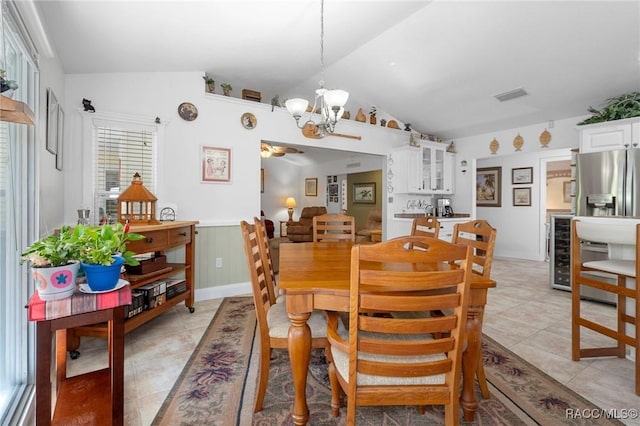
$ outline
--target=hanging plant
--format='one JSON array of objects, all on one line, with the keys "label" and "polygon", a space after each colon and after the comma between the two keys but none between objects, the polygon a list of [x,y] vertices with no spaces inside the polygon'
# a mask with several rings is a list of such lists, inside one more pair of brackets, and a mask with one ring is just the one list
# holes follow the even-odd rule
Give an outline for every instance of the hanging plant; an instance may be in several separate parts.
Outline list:
[{"label": "hanging plant", "polygon": [[608,99],[602,109],[598,110],[590,106],[587,110],[594,115],[577,124],[581,125],[597,123],[635,117],[640,116],[640,92],[631,92],[633,93],[626,94]]}]

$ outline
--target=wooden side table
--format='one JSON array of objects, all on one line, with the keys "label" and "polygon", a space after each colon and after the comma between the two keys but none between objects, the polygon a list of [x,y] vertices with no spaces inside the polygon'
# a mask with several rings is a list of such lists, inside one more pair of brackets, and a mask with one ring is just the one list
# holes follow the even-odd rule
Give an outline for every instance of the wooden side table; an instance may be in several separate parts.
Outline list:
[{"label": "wooden side table", "polygon": [[[121,290],[98,294],[87,294],[76,291],[72,297],[54,301],[41,301],[36,292],[31,298],[27,307],[30,321],[36,321],[37,356],[36,363],[36,425],[75,424],[110,424],[114,426],[123,426],[124,412],[124,308],[131,303],[131,290],[129,285],[125,285]],[[107,368],[67,378],[66,373],[67,352],[66,347],[67,329],[102,322],[108,322],[108,338],[109,364]],[[51,415],[51,366],[52,338],[54,330],[56,337],[56,388],[57,396],[53,419]]]}]

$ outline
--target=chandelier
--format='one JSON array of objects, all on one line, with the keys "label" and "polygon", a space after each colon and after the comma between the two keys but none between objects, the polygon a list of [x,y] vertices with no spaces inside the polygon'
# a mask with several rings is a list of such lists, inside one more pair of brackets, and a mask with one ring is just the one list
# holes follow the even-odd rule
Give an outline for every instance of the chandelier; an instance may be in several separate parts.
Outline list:
[{"label": "chandelier", "polygon": [[[298,98],[289,99],[284,103],[290,114],[295,118],[297,126],[301,129],[310,124],[318,127],[316,135],[322,137],[334,132],[335,126],[344,113],[344,108],[349,96],[348,92],[340,89],[332,90],[328,90],[324,88],[324,46],[323,42],[324,36],[324,0],[321,0],[320,7],[320,51],[321,79],[319,83],[320,88],[315,91],[315,97],[313,106],[307,120],[301,120],[302,116],[306,111],[309,103],[306,99]],[[311,116],[313,112],[319,112],[321,120],[318,124],[312,121]]]}]

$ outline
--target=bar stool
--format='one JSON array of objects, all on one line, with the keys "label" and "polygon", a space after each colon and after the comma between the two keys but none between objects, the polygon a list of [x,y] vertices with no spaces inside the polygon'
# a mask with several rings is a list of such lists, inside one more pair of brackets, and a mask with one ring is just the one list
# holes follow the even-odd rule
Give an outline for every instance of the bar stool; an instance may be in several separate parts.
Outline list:
[{"label": "bar stool", "polygon": [[[631,346],[635,351],[636,394],[640,395],[640,356],[639,351],[640,321],[637,320],[637,315],[640,310],[640,288],[635,281],[639,274],[638,249],[637,242],[640,236],[640,220],[628,218],[598,217],[577,217],[572,220],[571,248],[572,276],[572,360],[578,361],[582,358],[608,356],[624,358],[626,345]],[[587,319],[581,316],[581,288],[590,287],[617,294],[617,329],[610,328]],[[581,326],[616,340],[618,345],[610,347],[582,348],[580,338]],[[601,260],[582,261],[582,244],[591,244],[593,243],[606,243],[608,248],[608,258]],[[633,315],[626,312],[629,307],[633,307]],[[610,284],[613,280],[617,284]]]}]

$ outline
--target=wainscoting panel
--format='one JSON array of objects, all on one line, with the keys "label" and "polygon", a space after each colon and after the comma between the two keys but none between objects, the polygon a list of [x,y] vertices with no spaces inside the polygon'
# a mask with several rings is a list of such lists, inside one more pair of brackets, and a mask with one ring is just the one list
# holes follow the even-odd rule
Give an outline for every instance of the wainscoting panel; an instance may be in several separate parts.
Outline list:
[{"label": "wainscoting panel", "polygon": [[[239,224],[234,226],[198,226],[196,240],[196,254],[195,285],[196,289],[202,289],[240,283],[246,283],[250,281],[250,277],[247,268],[240,228]],[[220,268],[216,264],[217,258],[219,262]]]}]

